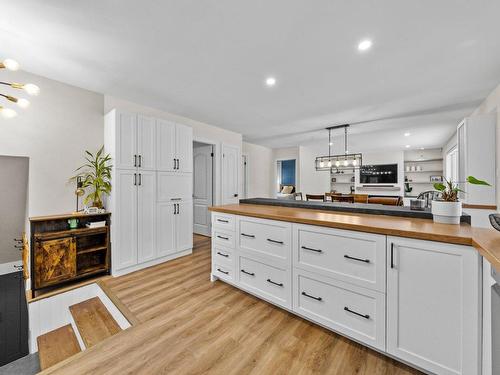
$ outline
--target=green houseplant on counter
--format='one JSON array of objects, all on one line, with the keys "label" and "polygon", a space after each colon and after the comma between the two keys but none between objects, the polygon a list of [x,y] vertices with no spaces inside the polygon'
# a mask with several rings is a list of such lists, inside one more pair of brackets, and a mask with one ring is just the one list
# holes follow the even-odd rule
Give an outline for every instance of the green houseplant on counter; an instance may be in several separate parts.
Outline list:
[{"label": "green houseplant on counter", "polygon": [[111,177],[112,165],[110,164],[111,158],[109,154],[104,154],[104,145],[94,154],[88,151],[85,151],[86,155],[85,157],[86,163],[75,170],[79,173],[71,178],[70,181],[75,181],[80,177],[82,184],[82,188],[89,192],[82,202],[86,205],[99,208],[103,208],[102,198],[104,194],[108,195],[111,191],[112,187],[111,182]]},{"label": "green houseplant on counter", "polygon": [[[460,219],[462,215],[462,203],[459,199],[459,193],[464,191],[460,189],[458,183],[455,183],[450,180],[445,179],[444,182],[439,182],[434,184],[434,189],[441,193],[441,199],[432,201],[432,213],[434,222],[448,224],[460,224]],[[480,180],[472,176],[468,176],[465,182],[470,184],[477,185],[491,186],[488,182]]]}]

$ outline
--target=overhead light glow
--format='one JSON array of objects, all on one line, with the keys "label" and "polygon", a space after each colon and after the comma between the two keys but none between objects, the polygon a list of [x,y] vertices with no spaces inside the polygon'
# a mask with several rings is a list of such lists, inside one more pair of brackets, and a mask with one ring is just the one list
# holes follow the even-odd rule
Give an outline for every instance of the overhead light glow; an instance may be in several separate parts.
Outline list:
[{"label": "overhead light glow", "polygon": [[411,133],[409,132],[407,132],[403,134],[405,135],[403,136],[407,137],[411,135]]},{"label": "overhead light glow", "polygon": [[409,145],[404,146],[407,148],[408,148],[412,147]]},{"label": "overhead light glow", "polygon": [[17,100],[17,105],[22,108],[27,108],[30,104],[30,102],[26,99],[22,98]]},{"label": "overhead light glow", "polygon": [[276,79],[273,77],[268,77],[265,82],[267,86],[271,87],[275,85],[276,83]]},{"label": "overhead light glow", "polygon": [[9,70],[13,71],[17,71],[19,68],[19,63],[16,61],[12,59],[5,59],[2,63],[3,67],[4,67]]},{"label": "overhead light glow", "polygon": [[36,96],[40,93],[40,88],[33,84],[30,83],[23,85],[23,87],[22,87],[29,95]]},{"label": "overhead light glow", "polygon": [[358,50],[360,51],[364,51],[368,50],[372,47],[373,43],[371,40],[367,39],[366,40],[362,40],[358,45]]},{"label": "overhead light glow", "polygon": [[16,111],[13,110],[9,108],[0,107],[0,114],[5,118],[12,118],[16,116],[17,115]]}]

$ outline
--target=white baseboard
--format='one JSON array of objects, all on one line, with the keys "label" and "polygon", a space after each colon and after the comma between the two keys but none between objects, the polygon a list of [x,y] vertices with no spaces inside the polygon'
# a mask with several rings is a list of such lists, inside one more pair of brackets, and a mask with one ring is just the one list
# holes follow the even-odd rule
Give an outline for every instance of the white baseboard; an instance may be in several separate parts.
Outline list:
[{"label": "white baseboard", "polygon": [[171,254],[167,256],[143,263],[130,267],[124,269],[116,270],[112,270],[112,275],[115,277],[123,275],[150,267],[172,260],[180,257],[192,254],[192,248],[177,253]]}]

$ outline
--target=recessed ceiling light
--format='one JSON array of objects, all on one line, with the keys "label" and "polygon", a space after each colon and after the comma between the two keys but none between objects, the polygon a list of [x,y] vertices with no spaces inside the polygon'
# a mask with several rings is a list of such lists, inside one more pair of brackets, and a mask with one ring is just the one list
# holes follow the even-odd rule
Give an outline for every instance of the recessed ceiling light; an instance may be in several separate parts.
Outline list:
[{"label": "recessed ceiling light", "polygon": [[276,79],[273,77],[270,77],[266,78],[266,82],[265,80],[266,85],[270,87],[275,85],[276,83]]},{"label": "recessed ceiling light", "polygon": [[412,147],[409,145],[404,146],[407,148],[408,148]]},{"label": "recessed ceiling light", "polygon": [[411,133],[409,132],[407,132],[403,134],[405,135],[403,136],[407,137],[411,135]]},{"label": "recessed ceiling light", "polygon": [[372,47],[373,43],[371,40],[367,39],[363,40],[358,44],[358,50],[360,51],[364,51],[368,50]]}]

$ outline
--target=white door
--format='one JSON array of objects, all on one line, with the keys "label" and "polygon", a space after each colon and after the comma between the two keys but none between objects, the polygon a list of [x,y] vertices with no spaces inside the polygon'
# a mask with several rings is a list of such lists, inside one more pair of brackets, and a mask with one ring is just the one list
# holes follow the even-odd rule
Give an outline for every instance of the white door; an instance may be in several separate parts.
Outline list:
[{"label": "white door", "polygon": [[192,174],[187,173],[167,172],[158,172],[158,201],[167,201],[190,200],[192,199],[192,187],[193,179]]},{"label": "white door", "polygon": [[177,251],[182,251],[193,248],[193,205],[192,201],[183,201],[177,203],[176,224],[177,246]]},{"label": "white door", "polygon": [[156,119],[140,115],[138,116],[137,137],[137,141],[138,167],[144,170],[155,170],[156,164]]},{"label": "white door", "polygon": [[113,213],[113,222],[112,229],[114,235],[112,239],[113,243],[112,259],[113,263],[113,269],[118,270],[126,268],[137,264],[137,174],[135,170],[117,170],[114,191],[116,201],[115,205],[116,209]]},{"label": "white door", "polygon": [[175,156],[176,136],[176,125],[168,121],[158,119],[156,122],[156,140],[157,170],[162,171],[174,171],[176,166]]},{"label": "white door", "polygon": [[470,247],[425,241],[388,237],[387,260],[387,351],[391,354],[431,372],[441,374],[478,374],[480,361],[479,318],[479,257],[476,251]]},{"label": "white door", "polygon": [[132,169],[136,167],[137,161],[137,115],[117,112],[116,117],[116,153],[115,168],[122,169]]},{"label": "white door", "polygon": [[156,258],[155,233],[156,218],[155,214],[156,202],[156,196],[155,192],[156,188],[156,173],[152,171],[138,171],[137,183],[138,191],[138,207],[138,224],[137,222],[138,229],[138,263],[145,262]]},{"label": "white door", "polygon": [[239,202],[238,193],[239,195],[239,179],[238,179],[240,160],[240,153],[238,148],[232,146],[222,145],[222,200],[223,204],[235,204]]},{"label": "white door", "polygon": [[180,125],[176,125],[176,146],[177,170],[183,172],[191,173],[193,166],[193,135],[192,128],[186,126]]},{"label": "white door", "polygon": [[207,207],[212,206],[213,186],[213,182],[212,178],[213,168],[212,159],[213,161],[212,146],[208,145],[207,146],[195,147],[193,155],[193,205],[194,209],[193,213],[194,221],[194,233],[210,236],[211,230],[211,217]]},{"label": "white door", "polygon": [[157,257],[163,257],[176,252],[175,220],[177,208],[176,204],[170,202],[166,203],[157,203]]}]

